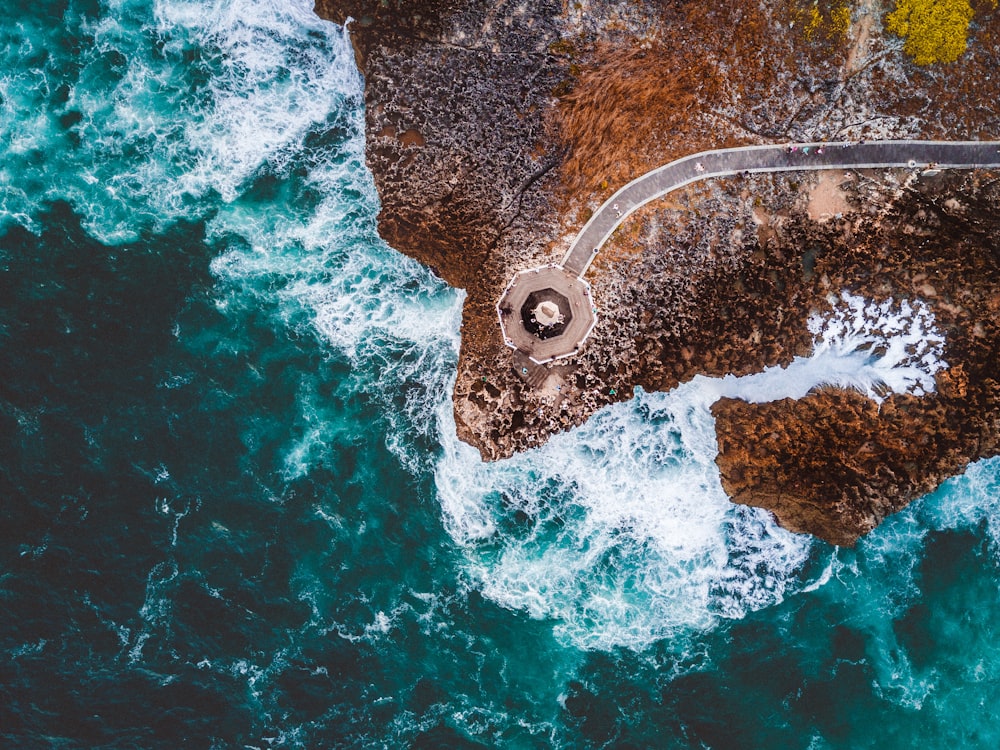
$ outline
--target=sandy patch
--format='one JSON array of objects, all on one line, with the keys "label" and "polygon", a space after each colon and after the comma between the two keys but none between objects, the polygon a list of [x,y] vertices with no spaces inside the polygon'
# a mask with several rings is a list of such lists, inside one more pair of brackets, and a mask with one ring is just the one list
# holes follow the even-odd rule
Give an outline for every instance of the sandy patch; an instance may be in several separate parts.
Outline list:
[{"label": "sandy patch", "polygon": [[409,128],[398,137],[402,145],[407,146],[423,147],[426,143],[425,139],[419,130],[415,128]]},{"label": "sandy patch", "polygon": [[811,219],[821,223],[830,219],[837,215],[850,212],[852,208],[841,185],[844,179],[843,174],[838,171],[822,171],[817,182],[810,192],[807,207],[807,213]]},{"label": "sandy patch", "polygon": [[873,0],[862,0],[855,12],[857,19],[853,44],[849,50],[845,66],[845,79],[860,71],[867,59],[869,43],[874,28],[878,10]]}]

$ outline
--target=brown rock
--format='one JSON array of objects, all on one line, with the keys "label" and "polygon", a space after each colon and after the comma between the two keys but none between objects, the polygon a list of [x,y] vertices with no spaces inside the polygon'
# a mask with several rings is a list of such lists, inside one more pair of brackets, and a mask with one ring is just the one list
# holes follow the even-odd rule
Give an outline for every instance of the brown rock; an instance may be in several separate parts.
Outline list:
[{"label": "brown rock", "polygon": [[[513,356],[500,339],[494,303],[514,271],[558,259],[593,208],[624,181],[669,158],[712,145],[847,135],[871,137],[856,122],[923,122],[923,137],[967,138],[1000,131],[1000,116],[980,104],[998,97],[1000,48],[984,46],[934,78],[904,67],[892,74],[910,79],[886,85],[883,64],[867,65],[868,56],[895,54],[874,34],[870,49],[850,51],[807,39],[782,11],[762,13],[757,5],[591,1],[582,8],[553,0],[524,4],[463,0],[318,0],[317,12],[338,21],[353,16],[352,37],[365,78],[367,157],[382,203],[378,230],[393,247],[435,268],[450,283],[467,291],[454,404],[458,434],[491,460],[540,443],[614,400],[630,398],[634,388],[667,389],[698,375],[748,374],[810,352],[812,341],[804,322],[843,289],[873,300],[924,298],[946,339],[945,369],[931,397],[891,396],[879,407],[859,394],[824,390],[801,400],[758,405],[725,400],[716,405],[723,484],[735,500],[770,508],[784,525],[845,545],[976,457],[995,454],[1000,423],[998,390],[1000,190],[996,182],[967,173],[908,180],[905,173],[864,172],[841,186],[858,212],[819,225],[808,218],[801,196],[810,174],[699,183],[649,207],[617,233],[588,274],[601,318],[584,350],[559,373],[575,395],[555,406],[515,372]],[[493,389],[480,386],[487,372]]]}]

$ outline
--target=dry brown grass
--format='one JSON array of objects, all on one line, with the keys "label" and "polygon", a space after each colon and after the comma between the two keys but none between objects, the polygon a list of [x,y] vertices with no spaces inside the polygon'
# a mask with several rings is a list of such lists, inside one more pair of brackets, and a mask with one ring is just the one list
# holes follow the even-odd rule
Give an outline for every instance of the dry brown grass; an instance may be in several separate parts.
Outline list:
[{"label": "dry brown grass", "polygon": [[637,39],[633,45],[598,46],[574,58],[575,45],[569,44],[564,51],[573,59],[574,80],[562,88],[555,125],[569,154],[561,172],[568,195],[578,197],[616,187],[665,161],[701,149],[776,139],[800,109],[808,93],[794,87],[803,67],[819,77],[835,78],[847,55],[844,35],[806,34],[801,0],[787,0],[764,12],[753,3],[691,4],[663,5],[657,43]]},{"label": "dry brown grass", "polygon": [[[1000,13],[992,10],[992,0],[977,0],[977,27],[967,53],[949,67],[926,71],[909,65],[897,51],[874,56],[868,46],[870,28],[866,27],[851,58],[851,37],[846,33],[845,0],[784,0],[763,9],[756,3],[737,0],[725,3],[663,3],[658,29],[632,43],[590,47],[578,40],[560,42],[551,52],[568,57],[572,76],[556,91],[560,98],[550,123],[567,154],[560,168],[564,196],[571,222],[581,223],[587,219],[585,207],[648,170],[677,157],[703,149],[807,137],[834,137],[839,125],[857,122],[877,128],[883,120],[896,118],[908,125],[916,120],[924,136],[995,138],[1000,131],[1000,111],[997,107]],[[860,82],[844,96],[839,85]],[[871,89],[867,99],[858,95],[858,85]]]},{"label": "dry brown grass", "polygon": [[562,99],[559,108],[559,124],[563,140],[572,146],[564,168],[565,183],[570,191],[602,189],[622,184],[654,164],[690,151],[693,142],[701,141],[706,144],[715,138],[712,134],[699,131],[697,118],[691,112],[718,95],[718,76],[704,57],[688,66],[675,51],[656,46],[650,49],[597,49],[589,66],[578,76],[574,90]]}]

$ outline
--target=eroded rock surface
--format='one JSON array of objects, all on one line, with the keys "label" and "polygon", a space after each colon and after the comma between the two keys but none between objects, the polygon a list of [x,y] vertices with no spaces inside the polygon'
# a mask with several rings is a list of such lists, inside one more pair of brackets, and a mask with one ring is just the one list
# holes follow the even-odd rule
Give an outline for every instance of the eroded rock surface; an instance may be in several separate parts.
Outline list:
[{"label": "eroded rock surface", "polygon": [[669,3],[318,0],[318,13],[339,22],[353,16],[352,37],[365,78],[367,155],[381,198],[380,232],[392,246],[435,268],[448,282],[467,291],[454,410],[459,436],[492,460],[540,443],[556,432],[581,423],[603,405],[631,397],[635,386],[664,391],[697,375],[747,374],[809,354],[814,343],[805,321],[845,290],[870,300],[913,299],[929,304],[945,337],[945,369],[932,396],[889,395],[880,407],[862,394],[824,390],[803,399],[756,405],[726,399],[715,405],[723,485],[735,501],[769,508],[786,527],[847,545],[888,515],[977,458],[997,452],[997,416],[998,198],[993,176],[979,172],[929,175],[897,171],[827,175],[824,190],[837,190],[836,215],[809,210],[808,193],[818,178],[807,173],[698,183],[649,206],[620,230],[587,273],[601,317],[583,352],[527,382],[501,339],[493,306],[510,277],[521,268],[558,261],[592,209],[628,179],[677,156],[707,147],[792,139],[903,137],[987,138],[1000,132],[995,83],[983,73],[1000,65],[996,13],[977,17],[980,31],[964,59],[944,73],[927,74],[908,65],[871,17],[859,18],[850,37],[804,36],[793,5],[765,17],[757,5]]},{"label": "eroded rock surface", "polygon": [[947,185],[921,184],[881,221],[863,224],[868,231],[854,238],[842,259],[821,258],[816,270],[830,278],[830,265],[842,286],[860,291],[867,299],[921,299],[932,312],[944,339],[942,356],[948,367],[937,373],[935,391],[925,395],[891,394],[880,404],[855,391],[822,389],[801,399],[758,404],[723,398],[713,406],[720,451],[717,461],[726,491],[735,501],[770,509],[787,529],[812,533],[837,544],[849,544],[915,498],[934,489],[945,478],[961,472],[972,460],[1000,453],[1000,249],[998,245],[1000,196],[997,182],[952,175]]}]

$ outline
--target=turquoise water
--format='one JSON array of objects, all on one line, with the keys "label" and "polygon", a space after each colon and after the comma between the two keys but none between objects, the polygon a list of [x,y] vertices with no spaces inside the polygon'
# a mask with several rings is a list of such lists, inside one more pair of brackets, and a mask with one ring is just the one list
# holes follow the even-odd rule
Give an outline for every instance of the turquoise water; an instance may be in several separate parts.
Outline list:
[{"label": "turquoise water", "polygon": [[641,394],[537,451],[488,466],[455,438],[450,406],[462,295],[384,245],[376,234],[377,196],[364,166],[361,82],[342,29],[319,21],[303,2],[42,2],[10,10],[0,21],[0,426],[0,739],[5,747],[241,748],[512,747],[997,747],[998,736],[1000,463],[986,460],[890,521],[851,551],[780,531],[762,513],[729,505],[718,483],[709,406],[716,386],[699,381],[669,394]]}]

